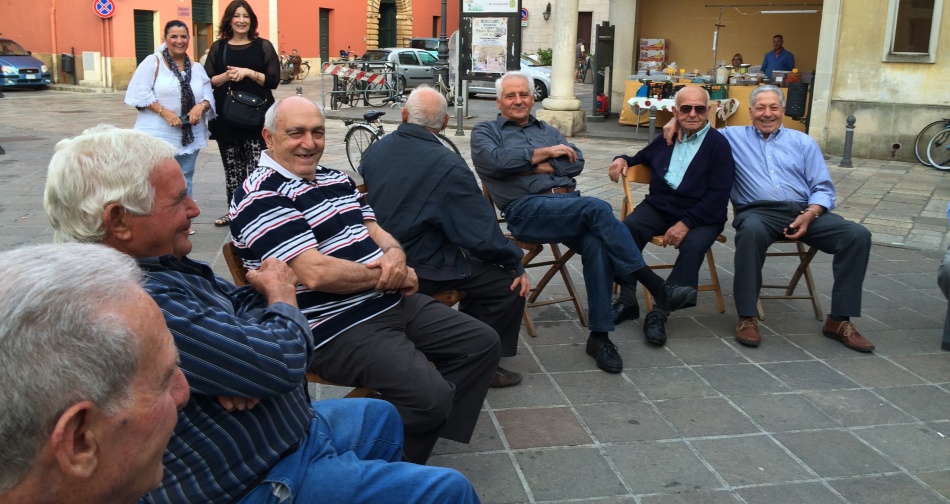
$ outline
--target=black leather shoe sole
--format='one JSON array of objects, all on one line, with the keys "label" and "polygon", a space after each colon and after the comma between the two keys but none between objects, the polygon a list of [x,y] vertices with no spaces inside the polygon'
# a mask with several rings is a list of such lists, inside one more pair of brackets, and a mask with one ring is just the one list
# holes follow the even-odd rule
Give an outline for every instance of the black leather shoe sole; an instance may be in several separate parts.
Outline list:
[{"label": "black leather shoe sole", "polygon": [[640,315],[639,310],[639,305],[628,306],[619,300],[613,303],[612,308],[613,324],[618,325],[624,321],[638,319]]},{"label": "black leather shoe sole", "polygon": [[696,306],[697,296],[697,290],[691,287],[677,285],[668,282],[664,282],[661,287],[659,293],[656,297],[656,303],[659,307],[668,311],[674,311],[679,309],[692,307]]}]

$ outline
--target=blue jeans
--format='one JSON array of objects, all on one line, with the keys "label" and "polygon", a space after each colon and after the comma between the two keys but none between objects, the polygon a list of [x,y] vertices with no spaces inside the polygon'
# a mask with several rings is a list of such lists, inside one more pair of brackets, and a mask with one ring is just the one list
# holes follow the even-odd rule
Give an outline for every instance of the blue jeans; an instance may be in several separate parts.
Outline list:
[{"label": "blue jeans", "polygon": [[610,332],[614,329],[611,310],[611,292],[614,278],[632,278],[632,273],[646,266],[641,254],[625,225],[615,217],[609,204],[597,198],[581,196],[579,192],[563,194],[525,196],[509,204],[505,211],[508,228],[517,239],[538,243],[562,243],[581,254],[588,301],[590,331]]},{"label": "blue jeans", "polygon": [[180,166],[186,182],[187,193],[189,197],[193,197],[192,181],[195,170],[196,161],[199,151],[196,151],[190,154],[185,154],[177,155],[174,157]]},{"label": "blue jeans", "polygon": [[275,465],[261,483],[240,500],[240,504],[262,504],[328,502],[366,503],[399,501],[418,503],[480,503],[472,486],[463,475],[452,469],[419,465],[401,461],[403,432],[402,423],[394,406],[388,402],[376,399],[333,399],[313,402],[316,416],[311,422],[310,430],[297,449]]}]

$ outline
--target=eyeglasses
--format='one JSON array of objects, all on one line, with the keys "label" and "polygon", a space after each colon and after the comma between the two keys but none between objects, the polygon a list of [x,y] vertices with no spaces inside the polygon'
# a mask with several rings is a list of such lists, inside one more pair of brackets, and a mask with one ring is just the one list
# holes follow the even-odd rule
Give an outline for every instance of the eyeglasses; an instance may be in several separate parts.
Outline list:
[{"label": "eyeglasses", "polygon": [[702,115],[706,113],[708,107],[705,105],[678,105],[677,110],[681,113],[686,115],[690,114],[694,109],[697,115]]}]

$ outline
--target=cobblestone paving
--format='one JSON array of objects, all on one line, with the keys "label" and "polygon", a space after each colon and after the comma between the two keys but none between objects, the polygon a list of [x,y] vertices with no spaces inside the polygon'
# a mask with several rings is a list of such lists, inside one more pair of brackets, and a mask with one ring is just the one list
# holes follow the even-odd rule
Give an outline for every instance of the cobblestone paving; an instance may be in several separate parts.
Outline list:
[{"label": "cobblestone paving", "polygon": [[[625,360],[625,372],[615,375],[603,374],[583,351],[587,334],[571,307],[553,305],[530,312],[540,329],[536,339],[523,334],[519,354],[502,364],[526,375],[521,386],[489,392],[472,444],[440,442],[430,464],[458,468],[471,479],[485,503],[576,502],[665,504],[708,503],[948,503],[950,494],[950,353],[939,350],[946,303],[935,284],[935,270],[950,242],[944,208],[950,199],[950,175],[915,164],[855,159],[853,168],[838,168],[839,156],[827,160],[838,190],[837,212],[870,228],[875,244],[863,294],[864,314],[855,324],[877,347],[875,354],[857,354],[822,336],[809,303],[802,301],[766,301],[762,346],[753,350],[734,343],[736,317],[732,297],[733,230],[726,226],[727,243],[713,246],[727,309],[720,315],[710,294],[702,293],[698,307],[673,314],[668,325],[669,343],[661,349],[645,345],[639,321],[624,322],[612,336]],[[56,142],[101,122],[131,128],[135,111],[122,103],[122,93],[86,94],[51,90],[43,92],[9,91],[0,102],[0,194],[0,249],[53,240],[41,203],[46,168]],[[587,158],[587,170],[578,180],[583,193],[604,198],[619,211],[621,188],[607,181],[606,168],[614,154],[634,152],[645,143],[644,130],[590,121],[588,132],[575,139]],[[199,155],[194,190],[204,213],[195,220],[195,258],[211,262],[220,275],[229,275],[219,251],[229,234],[210,223],[226,209],[220,160],[213,142]],[[325,166],[346,168],[341,117],[364,111],[356,109],[330,112]],[[812,265],[824,311],[830,307],[831,261],[821,253]],[[491,98],[472,99],[470,123],[495,116]],[[794,265],[776,258],[765,265],[765,276],[787,275]],[[672,259],[673,253],[647,246],[647,262]],[[319,97],[321,81],[309,79],[302,85],[307,96]],[[580,260],[570,263],[573,278],[584,294]],[[339,395],[334,388],[313,388],[315,398]],[[467,137],[455,141],[468,157]],[[293,94],[292,86],[280,86],[278,96]],[[554,295],[564,288],[554,283],[547,294]]]}]

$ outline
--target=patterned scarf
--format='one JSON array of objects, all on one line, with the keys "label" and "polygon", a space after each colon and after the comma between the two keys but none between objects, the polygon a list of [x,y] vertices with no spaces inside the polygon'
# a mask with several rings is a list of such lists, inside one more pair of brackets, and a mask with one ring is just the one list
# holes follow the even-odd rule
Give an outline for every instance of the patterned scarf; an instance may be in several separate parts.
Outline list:
[{"label": "patterned scarf", "polygon": [[[186,115],[195,105],[195,98],[190,84],[192,75],[192,67],[190,59],[186,53],[184,64],[185,70],[183,74],[179,69],[177,65],[172,58],[167,47],[162,50],[163,58],[177,79],[179,80],[181,88],[181,107],[182,115]],[[181,146],[185,146],[191,144],[194,140],[191,124],[186,120],[181,124],[182,134]]]}]

